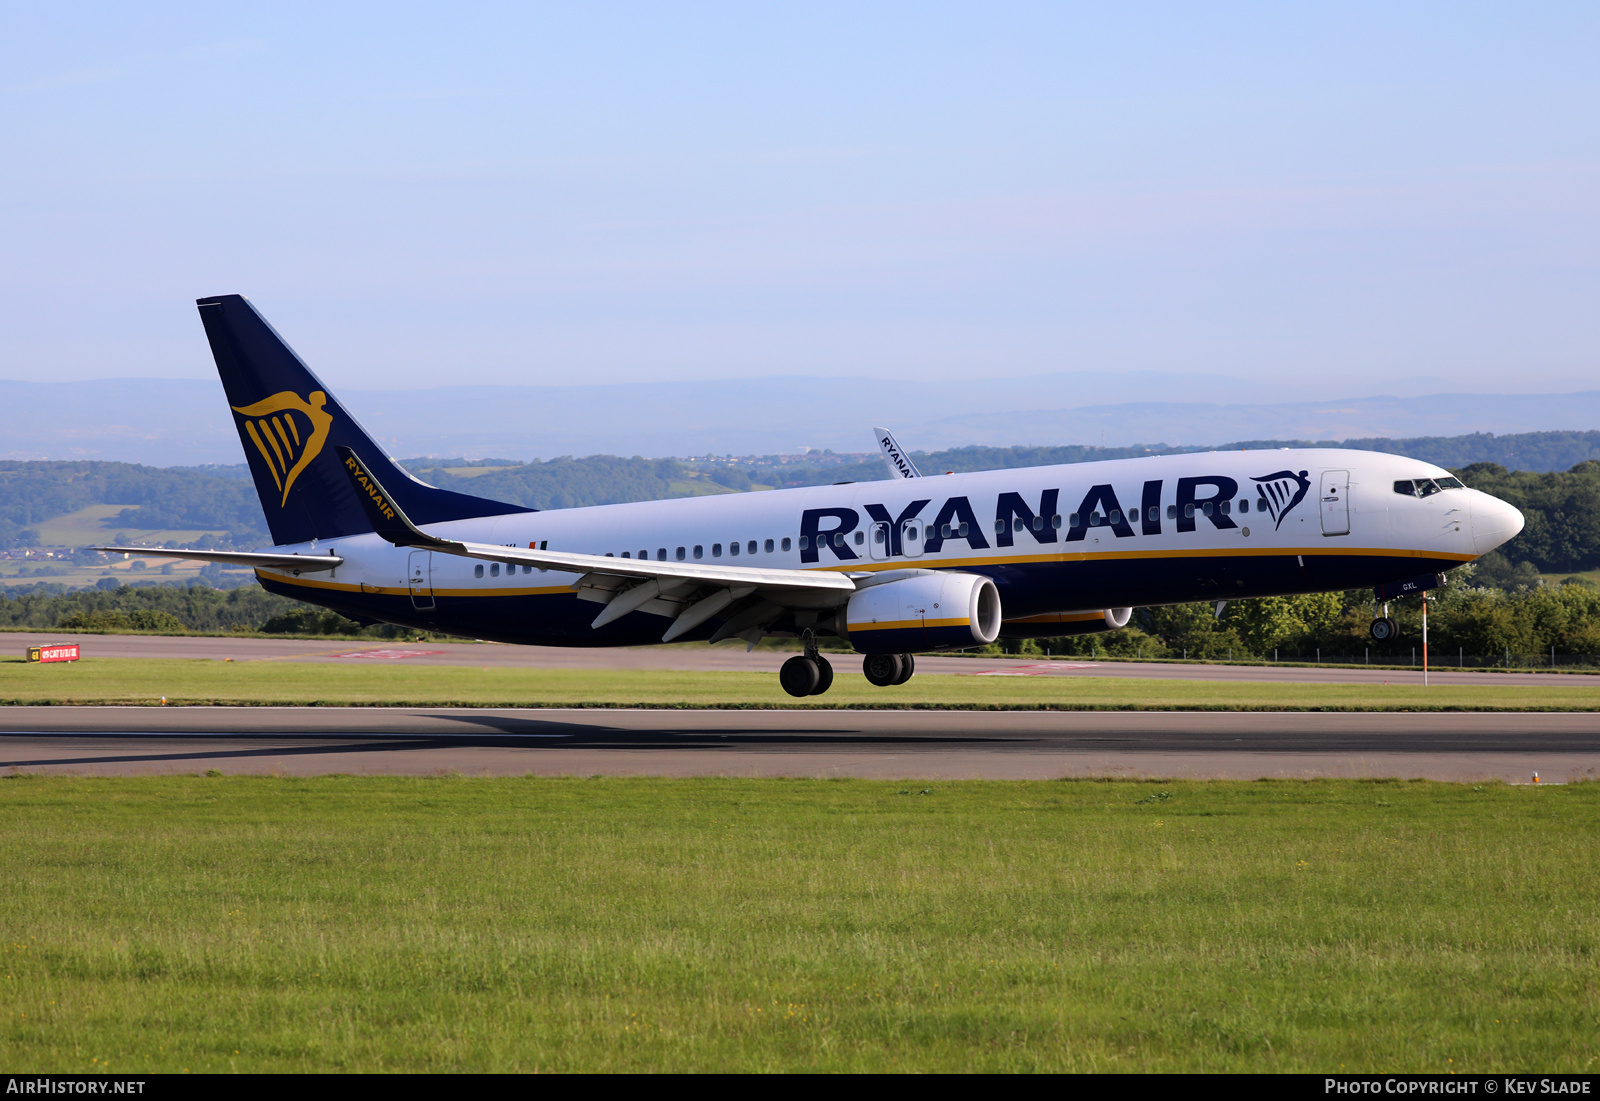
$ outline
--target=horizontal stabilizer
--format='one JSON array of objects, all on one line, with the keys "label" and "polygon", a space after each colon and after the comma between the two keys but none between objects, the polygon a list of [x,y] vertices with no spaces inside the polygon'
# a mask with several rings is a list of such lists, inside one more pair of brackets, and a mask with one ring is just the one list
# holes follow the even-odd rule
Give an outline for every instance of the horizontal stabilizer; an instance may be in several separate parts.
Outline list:
[{"label": "horizontal stabilizer", "polygon": [[332,570],[343,564],[345,558],[335,555],[308,555],[265,552],[237,552],[130,546],[103,546],[90,549],[104,552],[211,562],[234,566],[297,570],[303,572],[316,572]]}]

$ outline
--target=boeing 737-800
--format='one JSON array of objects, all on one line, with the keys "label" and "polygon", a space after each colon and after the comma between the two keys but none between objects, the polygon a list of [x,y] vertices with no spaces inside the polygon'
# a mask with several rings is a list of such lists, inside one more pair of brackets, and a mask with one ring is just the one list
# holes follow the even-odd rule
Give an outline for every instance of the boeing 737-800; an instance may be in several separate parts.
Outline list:
[{"label": "boeing 737-800", "polygon": [[[352,619],[519,644],[590,647],[796,636],[804,647],[780,672],[781,685],[795,697],[826,692],[833,673],[816,639],[835,635],[863,655],[866,678],[880,686],[910,678],[916,653],[981,646],[1002,638],[1055,637],[1124,627],[1135,607],[1374,587],[1379,595],[1431,588],[1445,571],[1494,550],[1522,530],[1523,516],[1505,501],[1465,487],[1444,469],[1406,457],[1340,448],[1211,452],[921,477],[907,461],[896,480],[542,511],[440,489],[412,477],[386,455],[244,297],[201,298],[198,306],[275,546],[255,553],[116,546],[104,550],[250,565],[267,590],[329,608]],[[1375,634],[1393,633],[1393,620],[1378,617]]]}]

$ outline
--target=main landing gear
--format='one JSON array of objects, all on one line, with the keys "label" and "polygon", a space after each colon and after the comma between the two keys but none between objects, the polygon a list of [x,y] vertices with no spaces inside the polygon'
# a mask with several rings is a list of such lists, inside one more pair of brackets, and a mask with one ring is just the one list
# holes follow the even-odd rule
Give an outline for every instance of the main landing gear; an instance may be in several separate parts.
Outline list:
[{"label": "main landing gear", "polygon": [[[791,696],[802,697],[823,694],[832,686],[834,673],[831,664],[818,652],[813,634],[808,631],[802,636],[804,652],[787,660],[780,669],[779,678],[781,687]],[[914,658],[909,654],[875,654],[866,656],[863,663],[864,674],[870,683],[882,687],[904,684],[914,673]]]},{"label": "main landing gear", "polygon": [[1399,636],[1399,627],[1397,621],[1388,615],[1388,606],[1386,602],[1382,607],[1382,615],[1374,619],[1369,629],[1369,633],[1374,640],[1382,642],[1390,642]]},{"label": "main landing gear", "polygon": [[863,671],[867,681],[876,686],[885,687],[903,684],[910,679],[914,672],[914,657],[909,654],[873,654],[866,657],[863,662]]}]

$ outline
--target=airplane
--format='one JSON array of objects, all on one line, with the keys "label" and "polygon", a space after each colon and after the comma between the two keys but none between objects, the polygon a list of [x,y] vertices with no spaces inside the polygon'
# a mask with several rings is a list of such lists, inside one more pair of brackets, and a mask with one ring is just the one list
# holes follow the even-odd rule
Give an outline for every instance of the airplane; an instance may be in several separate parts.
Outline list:
[{"label": "airplane", "polygon": [[[1000,639],[1055,637],[1123,628],[1136,607],[1372,588],[1378,601],[1443,585],[1445,572],[1513,539],[1525,522],[1516,507],[1463,485],[1441,467],[1401,456],[1341,448],[1222,451],[930,476],[890,463],[893,480],[542,511],[429,486],[398,467],[243,296],[225,294],[196,302],[275,545],[252,552],[109,546],[100,550],[252,566],[262,587],[357,620],[517,644],[590,647],[799,638],[802,651],[781,666],[779,684],[796,698],[827,692],[834,674],[817,641],[831,635],[862,655],[865,678],[879,687],[905,683],[914,674],[916,654],[983,646]],[[1374,637],[1393,638],[1395,623],[1384,614],[1373,621]]]},{"label": "airplane", "polygon": [[873,428],[876,443],[888,469],[890,478],[914,478],[921,477],[920,472],[889,430],[881,426]]}]

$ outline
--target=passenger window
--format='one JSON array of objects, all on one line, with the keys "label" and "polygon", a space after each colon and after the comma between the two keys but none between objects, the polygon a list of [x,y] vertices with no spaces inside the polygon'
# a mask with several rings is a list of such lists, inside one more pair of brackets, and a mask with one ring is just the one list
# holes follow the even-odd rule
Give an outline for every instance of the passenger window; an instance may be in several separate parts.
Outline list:
[{"label": "passenger window", "polygon": [[1184,505],[1184,517],[1187,519],[1192,519],[1195,514],[1195,507],[1192,503]]},{"label": "passenger window", "polygon": [[886,531],[884,527],[880,525],[874,525],[874,542],[877,544],[883,544],[886,539]]},{"label": "passenger window", "polygon": [[959,537],[964,538],[968,537],[968,523],[962,522],[959,526]]},{"label": "passenger window", "polygon": [[686,547],[680,546],[675,549],[675,558],[679,561],[685,561],[687,556]]},{"label": "passenger window", "polygon": [[647,560],[649,557],[649,552],[645,549],[641,549],[638,553],[637,557],[641,560]]},{"label": "passenger window", "polygon": [[1231,512],[1231,501],[1225,500],[1220,502],[1218,507],[1222,515],[1229,515]]},{"label": "passenger window", "polygon": [[1054,514],[1051,521],[1053,529],[1061,529],[1063,522],[1063,517],[1059,514]]},{"label": "passenger window", "polygon": [[625,551],[621,553],[621,557],[625,559],[630,558],[630,552]]},{"label": "passenger window", "polygon": [[1249,507],[1249,503],[1247,499],[1241,499],[1238,503],[1238,508],[1241,514],[1246,514],[1250,511]]},{"label": "passenger window", "polygon": [[490,567],[489,573],[491,577],[499,576],[500,572],[500,564],[494,562]]},{"label": "passenger window", "polygon": [[1148,510],[1148,522],[1155,523],[1159,522],[1159,506],[1151,506]]},{"label": "passenger window", "polygon": [[1168,505],[1166,514],[1168,519],[1176,519],[1177,515],[1177,505]]},{"label": "passenger window", "polygon": [[[739,542],[735,541],[729,544],[729,552],[730,556],[738,556],[741,551],[741,546]],[[714,554],[716,549],[714,545]]]},{"label": "passenger window", "polygon": [[657,549],[657,560],[664,561],[667,559],[667,549],[663,547]]},{"label": "passenger window", "polygon": [[833,538],[833,546],[837,548],[841,548],[845,546],[845,538],[843,533],[834,533]]},{"label": "passenger window", "polygon": [[484,577],[485,570],[483,565],[481,563],[474,566],[474,578],[480,578]]},{"label": "passenger window", "polygon": [[995,530],[996,534],[1004,534],[1006,530],[1006,521],[998,517],[995,522]]},{"label": "passenger window", "polygon": [[[791,541],[789,537],[783,537],[781,543],[781,551],[788,552],[791,548]],[[765,543],[766,549],[770,554],[773,548],[773,541],[769,539]]]},{"label": "passenger window", "polygon": [[1069,522],[1069,527],[1076,528],[1080,526],[1080,515],[1075,513],[1070,515]]},{"label": "passenger window", "polygon": [[1259,512],[1268,512],[1268,506],[1264,497],[1258,497],[1255,503],[1256,511]]},{"label": "passenger window", "polygon": [[948,539],[952,537],[951,525],[947,524],[942,525],[940,530],[941,538]]},{"label": "passenger window", "polygon": [[712,558],[720,558],[722,555],[722,544],[718,543],[712,545]]},{"label": "passenger window", "polygon": [[1044,523],[1043,517],[1034,517],[1031,523],[1032,530],[1036,532],[1042,531]]},{"label": "passenger window", "polygon": [[699,560],[703,558],[704,554],[704,550],[702,545],[695,545],[693,549],[693,555],[694,559]]},{"label": "passenger window", "polygon": [[864,544],[865,538],[864,533],[860,531],[854,532],[854,542],[858,545]]},{"label": "passenger window", "polygon": [[523,565],[522,572],[526,575],[530,575],[533,571],[533,567],[530,565]]},{"label": "passenger window", "polygon": [[1202,504],[1202,511],[1205,516],[1210,517],[1213,513],[1213,506],[1211,502],[1207,501]]},{"label": "passenger window", "polygon": [[1116,525],[1121,523],[1122,515],[1120,509],[1112,509],[1109,515],[1109,524]]},{"label": "passenger window", "polygon": [[803,551],[809,549],[809,537],[805,536],[801,536],[799,539],[799,549]]},{"label": "passenger window", "polygon": [[[753,554],[757,553],[757,541],[751,540],[746,547],[749,554]],[[773,543],[770,539],[766,541],[765,548],[768,553],[772,552],[773,548]]]},{"label": "passenger window", "polygon": [[[606,552],[605,557],[615,557],[615,555],[611,552]],[[529,567],[523,566],[524,572],[529,572]]]}]

